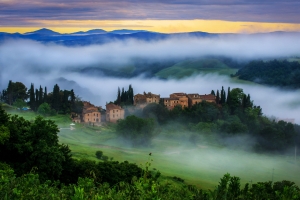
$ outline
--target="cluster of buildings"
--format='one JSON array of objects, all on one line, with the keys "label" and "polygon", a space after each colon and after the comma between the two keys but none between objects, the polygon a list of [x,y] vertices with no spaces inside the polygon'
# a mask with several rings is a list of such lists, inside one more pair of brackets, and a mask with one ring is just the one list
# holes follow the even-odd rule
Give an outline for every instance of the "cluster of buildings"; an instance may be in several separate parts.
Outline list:
[{"label": "cluster of buildings", "polygon": [[196,93],[192,94],[180,93],[176,93],[170,94],[170,97],[161,98],[160,95],[153,94],[149,92],[150,93],[139,94],[135,95],[134,98],[134,105],[142,108],[151,103],[157,103],[161,102],[170,110],[171,110],[176,106],[181,106],[182,108],[187,107],[191,107],[194,105],[203,101],[214,103],[216,102],[216,98],[215,95],[210,94],[200,95]]},{"label": "cluster of buildings", "polygon": [[[150,92],[146,93],[145,92],[142,94],[136,94],[134,97],[134,107],[141,109],[148,105],[148,104],[155,103],[157,104],[162,103],[168,108],[166,109],[172,110],[176,106],[180,106],[183,108],[187,107],[191,107],[194,105],[203,101],[214,103],[217,101],[215,95],[210,94],[200,95],[196,93],[191,94],[181,93],[176,93],[170,94],[170,97],[162,98],[158,95]],[[125,115],[125,112],[123,108],[117,105],[110,103],[106,105],[106,110],[102,109],[102,107],[97,107],[89,102],[83,102],[83,110],[81,115],[72,115],[73,122],[78,123],[83,123],[98,124],[101,122],[107,122],[116,123],[120,119],[124,119]]]}]

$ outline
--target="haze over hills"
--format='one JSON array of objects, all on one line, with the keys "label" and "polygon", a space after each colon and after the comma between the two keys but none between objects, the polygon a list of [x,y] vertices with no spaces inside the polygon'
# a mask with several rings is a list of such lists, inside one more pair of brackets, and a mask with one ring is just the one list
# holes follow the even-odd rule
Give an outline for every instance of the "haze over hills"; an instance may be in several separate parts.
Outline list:
[{"label": "haze over hills", "polygon": [[[10,33],[0,32],[0,42],[3,41],[13,39],[28,39],[41,42],[48,43],[52,43],[64,45],[69,46],[83,46],[95,44],[103,44],[114,41],[118,40],[122,41],[130,39],[145,41],[157,41],[170,39],[175,38],[187,38],[191,37],[196,38],[211,38],[225,36],[247,36],[247,34],[217,34],[198,31],[196,32],[170,33],[170,34],[156,32],[152,32],[144,30],[133,30],[123,29],[110,31],[106,31],[101,29],[93,29],[86,32],[82,31],[66,34],[62,34],[51,30],[46,28],[43,28],[32,32],[28,32],[23,34],[17,33]],[[300,33],[294,32],[273,32],[269,33],[264,33],[250,34],[259,36],[262,35],[300,35]]]}]

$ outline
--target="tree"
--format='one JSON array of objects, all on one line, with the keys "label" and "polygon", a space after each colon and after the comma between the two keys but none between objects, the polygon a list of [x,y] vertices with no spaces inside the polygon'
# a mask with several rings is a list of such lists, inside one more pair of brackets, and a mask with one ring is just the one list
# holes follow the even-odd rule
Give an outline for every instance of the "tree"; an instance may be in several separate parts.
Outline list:
[{"label": "tree", "polygon": [[95,153],[97,158],[100,159],[102,159],[103,153],[103,151],[96,151],[96,153]]},{"label": "tree", "polygon": [[60,108],[61,101],[60,96],[60,90],[58,85],[56,83],[53,89],[52,102],[52,108],[58,112]]},{"label": "tree", "polygon": [[13,106],[18,107],[16,108],[22,109],[22,108],[27,106],[27,103],[20,99],[17,99],[13,104]]},{"label": "tree", "polygon": [[215,96],[215,91],[213,90],[212,89],[211,94]]},{"label": "tree", "polygon": [[120,120],[117,125],[117,130],[118,134],[126,139],[130,140],[135,145],[149,145],[151,142],[151,140],[154,135],[155,124],[153,119],[152,118],[146,119],[139,118],[133,115],[127,117],[123,120]]},{"label": "tree", "polygon": [[35,91],[35,98],[36,106],[35,111],[36,111],[39,105],[39,91],[37,88]]},{"label": "tree", "polygon": [[216,101],[217,105],[218,104],[220,103],[220,99],[219,90],[217,90]]},{"label": "tree", "polygon": [[19,82],[15,82],[15,83],[10,80],[8,86],[6,90],[7,91],[1,94],[6,96],[2,97],[2,98],[6,100],[4,101],[10,105],[11,105],[18,99],[20,99],[24,101],[28,98],[27,89],[25,85],[23,83]]},{"label": "tree", "polygon": [[[53,121],[49,120],[46,120],[39,116],[33,121],[31,122],[15,115],[9,118],[3,125],[8,128],[10,135],[8,140],[5,140],[3,145],[0,145],[0,152],[6,152],[0,154],[0,160],[10,165],[15,171],[18,176],[20,176],[34,169],[39,174],[41,181],[50,180],[58,180],[62,172],[63,168],[62,164],[66,158],[66,156],[62,150],[62,146],[58,142],[58,138],[57,134],[59,130]],[[0,110],[0,119],[5,118],[5,114],[2,115],[3,111]]]},{"label": "tree", "polygon": [[31,85],[29,92],[30,96],[29,94],[30,98],[30,102],[29,102],[31,110],[36,110],[36,105],[35,94],[34,85],[32,82]]},{"label": "tree", "polygon": [[40,104],[44,103],[44,98],[43,100],[44,95],[42,87],[40,85],[39,94],[39,104],[37,105],[42,105]]},{"label": "tree", "polygon": [[47,102],[47,87],[45,87],[44,91],[43,102]]},{"label": "tree", "polygon": [[40,114],[44,116],[51,115],[52,113],[50,105],[47,103],[43,103],[38,107],[37,112],[39,114]]}]

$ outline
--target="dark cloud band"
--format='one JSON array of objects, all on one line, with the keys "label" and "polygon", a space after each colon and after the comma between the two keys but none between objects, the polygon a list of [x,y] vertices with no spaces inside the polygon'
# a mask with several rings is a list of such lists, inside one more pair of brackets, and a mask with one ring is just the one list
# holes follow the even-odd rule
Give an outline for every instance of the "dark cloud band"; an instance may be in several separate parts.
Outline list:
[{"label": "dark cloud band", "polygon": [[188,1],[178,0],[173,1],[167,0],[163,1],[155,0],[148,1],[126,0],[83,1],[73,0],[48,0],[24,1],[20,2],[15,0],[7,1],[0,0],[0,26],[12,26],[33,25],[35,20],[123,20],[162,19],[171,20],[188,19],[208,19],[217,20],[240,21],[272,22],[295,23],[300,23],[299,11],[300,9],[300,2],[297,0],[288,0],[284,1],[278,0],[266,0],[262,1],[254,0],[230,0],[226,1],[222,0],[186,0]]}]

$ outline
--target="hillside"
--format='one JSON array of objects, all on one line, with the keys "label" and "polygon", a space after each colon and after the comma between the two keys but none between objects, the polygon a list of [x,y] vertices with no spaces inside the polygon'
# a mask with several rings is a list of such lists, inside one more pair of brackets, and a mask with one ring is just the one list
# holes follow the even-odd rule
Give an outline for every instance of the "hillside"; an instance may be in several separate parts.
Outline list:
[{"label": "hillside", "polygon": [[156,73],[155,76],[165,79],[170,78],[176,78],[178,79],[191,76],[192,75],[202,74],[215,73],[222,75],[227,75],[234,74],[237,70],[230,67],[221,61],[217,59],[207,58],[202,58],[198,59],[190,59],[177,63],[174,65],[165,69],[163,69]]},{"label": "hillside", "polygon": [[281,60],[259,61],[253,61],[249,63],[244,67],[239,70],[239,71],[234,75],[240,79],[250,81],[257,83],[273,86],[276,86],[288,88],[300,88],[300,64],[298,59],[291,60]]}]

